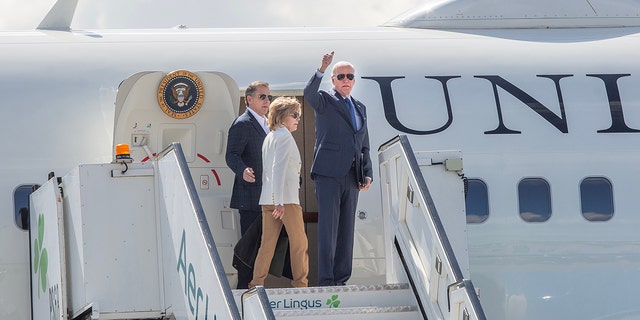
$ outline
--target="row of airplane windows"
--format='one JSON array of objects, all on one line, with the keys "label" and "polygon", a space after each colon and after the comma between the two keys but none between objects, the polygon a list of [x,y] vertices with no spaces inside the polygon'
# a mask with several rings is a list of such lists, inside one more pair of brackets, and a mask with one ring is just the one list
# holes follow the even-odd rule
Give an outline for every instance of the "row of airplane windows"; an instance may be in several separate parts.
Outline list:
[{"label": "row of airplane windows", "polygon": [[[524,178],[518,184],[518,193],[519,215],[525,222],[544,222],[550,219],[552,213],[550,187],[548,182],[542,178]],[[612,218],[614,212],[612,186],[611,182],[603,177],[587,177],[580,182],[581,213],[586,220],[596,222],[606,221]],[[466,219],[469,224],[482,223],[490,217],[487,185],[481,179],[468,179],[468,189],[466,197]]]},{"label": "row of airplane windows", "polygon": [[[589,177],[581,180],[580,187],[581,213],[587,221],[606,221],[612,218],[614,212],[612,186],[611,182],[603,177]],[[545,222],[550,218],[552,213],[550,187],[548,182],[541,178],[525,178],[518,183],[519,215],[525,222]],[[484,223],[489,217],[488,187],[481,179],[468,179],[468,189],[466,197],[466,221],[470,224]],[[21,185],[14,190],[14,212],[16,224],[22,229],[28,229],[28,221],[27,212],[29,195],[34,190],[34,185]]]}]

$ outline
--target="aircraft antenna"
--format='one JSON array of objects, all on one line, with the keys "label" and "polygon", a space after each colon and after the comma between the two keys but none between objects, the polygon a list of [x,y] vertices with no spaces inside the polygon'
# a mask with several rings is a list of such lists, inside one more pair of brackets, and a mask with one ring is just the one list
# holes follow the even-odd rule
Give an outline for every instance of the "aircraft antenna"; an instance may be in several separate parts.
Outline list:
[{"label": "aircraft antenna", "polygon": [[54,30],[67,31],[71,30],[70,25],[74,15],[77,6],[78,0],[57,0],[54,5],[36,29],[43,30]]}]

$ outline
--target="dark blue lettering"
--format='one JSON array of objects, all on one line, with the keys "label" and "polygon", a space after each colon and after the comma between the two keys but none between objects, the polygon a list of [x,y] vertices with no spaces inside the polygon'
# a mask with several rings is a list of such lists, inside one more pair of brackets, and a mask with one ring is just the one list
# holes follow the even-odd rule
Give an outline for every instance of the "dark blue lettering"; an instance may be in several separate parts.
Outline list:
[{"label": "dark blue lettering", "polygon": [[599,78],[604,82],[607,94],[612,123],[608,129],[600,130],[596,131],[599,133],[619,133],[640,132],[640,130],[629,128],[625,122],[619,89],[617,84],[617,80],[622,77],[630,76],[630,74],[588,74],[585,76]]},{"label": "dark blue lettering", "polygon": [[[520,134],[520,131],[507,127],[503,115],[498,87],[513,97],[519,100],[560,132],[569,133],[568,123],[565,110],[565,105],[560,80],[575,76],[571,74],[557,74],[555,75],[536,75],[537,77],[550,79],[554,83],[559,109],[558,115],[552,111],[534,97],[510,82],[498,75],[477,75],[473,78],[485,79],[491,83],[493,90],[498,124],[495,129],[483,132],[487,134]],[[421,130],[406,127],[398,118],[392,86],[392,82],[398,79],[404,79],[406,76],[378,76],[361,78],[376,81],[380,89],[384,114],[385,118],[389,125],[400,132],[417,135],[429,135],[444,131],[449,128],[453,121],[452,107],[447,84],[450,79],[459,78],[462,76],[425,76],[425,78],[437,80],[441,83],[448,116],[446,123],[439,127],[431,130]],[[608,105],[611,117],[611,126],[606,129],[598,130],[597,133],[631,133],[640,132],[640,129],[630,128],[625,121],[622,102],[618,85],[618,79],[629,76],[631,74],[586,74],[586,76],[597,78],[603,81],[607,93]]]},{"label": "dark blue lettering", "polygon": [[402,79],[406,77],[402,76],[396,76],[394,77],[361,77],[364,79],[369,79],[378,83],[380,90],[383,104],[384,114],[387,121],[393,128],[401,132],[418,135],[425,135],[434,134],[445,130],[453,123],[453,114],[447,85],[447,81],[454,78],[460,78],[460,76],[424,76],[428,79],[434,79],[440,81],[442,85],[448,117],[448,119],[446,123],[440,127],[432,130],[417,130],[408,128],[400,122],[397,115],[391,82],[397,79]]},{"label": "dark blue lettering", "polygon": [[488,75],[484,76],[475,76],[473,77],[485,79],[491,82],[493,89],[499,123],[497,128],[493,130],[484,132],[487,134],[520,134],[521,132],[507,128],[504,124],[498,91],[498,87],[502,88],[541,116],[555,127],[561,132],[568,133],[567,122],[561,90],[559,84],[560,79],[567,77],[571,77],[573,75],[538,75],[538,77],[544,77],[553,80],[556,86],[561,115],[559,117],[541,103],[521,89],[497,75]]}]

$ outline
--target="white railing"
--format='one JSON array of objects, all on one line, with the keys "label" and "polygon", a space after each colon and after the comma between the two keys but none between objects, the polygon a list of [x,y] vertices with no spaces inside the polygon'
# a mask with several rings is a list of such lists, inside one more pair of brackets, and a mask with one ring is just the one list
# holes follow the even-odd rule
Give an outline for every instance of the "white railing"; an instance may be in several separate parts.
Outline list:
[{"label": "white railing", "polygon": [[167,314],[172,313],[176,319],[193,319],[240,320],[241,317],[237,307],[211,232],[193,182],[187,163],[179,143],[174,143],[161,151],[155,160],[156,198],[160,224],[159,240],[162,250],[162,281],[164,285],[165,303],[168,307]]},{"label": "white railing", "polygon": [[[382,145],[379,150],[380,178],[385,226],[388,281],[393,281],[398,268],[404,268],[417,296],[424,317],[430,319],[486,319],[479,300],[471,281],[464,277],[469,275],[466,236],[466,223],[464,207],[464,189],[463,182],[459,176],[462,169],[461,152],[455,151],[414,153],[406,136],[401,135]],[[400,255],[403,266],[398,266],[393,257],[396,252]],[[445,215],[442,220],[436,207]],[[435,189],[431,194],[428,185]]]},{"label": "white railing", "polygon": [[271,320],[275,320],[275,317],[271,308],[270,303],[265,290],[263,286],[257,286],[243,293],[241,301],[242,301],[242,318],[245,320],[257,320],[262,319]]}]

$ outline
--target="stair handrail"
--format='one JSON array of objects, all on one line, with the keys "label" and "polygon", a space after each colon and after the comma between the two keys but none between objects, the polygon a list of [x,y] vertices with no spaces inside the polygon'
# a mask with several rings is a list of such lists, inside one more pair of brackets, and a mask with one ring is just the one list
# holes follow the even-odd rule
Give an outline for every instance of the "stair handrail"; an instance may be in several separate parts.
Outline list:
[{"label": "stair handrail", "polygon": [[[197,319],[203,310],[198,310],[199,303],[207,304],[205,312],[212,312],[213,316],[205,314],[205,318],[221,320],[241,320],[240,314],[237,306],[221,260],[216,248],[215,243],[180,143],[174,142],[162,150],[153,160],[156,180],[156,202],[164,203],[164,196],[172,196],[176,199],[185,201],[189,203],[171,203],[177,211],[168,212],[165,208],[165,215],[160,218],[166,224],[160,228],[164,231],[161,235],[161,246],[169,246],[163,249],[163,262],[170,264],[163,268],[163,281],[165,288],[165,301],[170,308],[176,308],[172,312],[180,312],[179,319],[184,315],[189,319]],[[176,195],[170,193],[174,190],[169,190],[170,195],[165,195],[163,187],[170,189],[175,186],[181,181],[185,189],[175,189],[179,192],[186,192],[186,196],[182,194]],[[187,256],[191,251],[187,245],[202,248],[195,255]],[[193,234],[185,232],[185,227],[192,227]],[[180,309],[179,300],[185,301],[184,309]],[[170,161],[170,154],[175,154],[175,163]],[[167,178],[163,177],[165,167],[172,170],[167,170]],[[174,291],[178,289],[185,291],[179,294]],[[168,179],[166,185],[163,184],[163,179]],[[213,294],[210,302],[208,293]],[[178,175],[174,178],[171,174]],[[192,262],[190,257],[195,257]],[[176,276],[176,264],[178,270]],[[206,285],[200,285],[204,281]],[[176,247],[177,242],[181,243]],[[183,270],[184,274],[179,274]],[[168,254],[164,253],[167,249]]]},{"label": "stair handrail", "polygon": [[[406,268],[411,282],[416,285],[411,278],[427,278],[423,275],[411,274],[417,272],[422,272],[427,268],[434,268],[441,273],[448,273],[452,278],[452,282],[445,285],[445,291],[447,295],[447,310],[449,318],[444,315],[445,319],[458,319],[461,313],[463,319],[486,320],[481,304],[471,280],[465,279],[446,232],[438,213],[434,202],[423,176],[413,150],[406,135],[399,135],[382,144],[379,148],[379,157],[380,171],[385,161],[383,152],[392,147],[399,146],[401,156],[411,173],[409,177],[415,185],[414,195],[420,198],[427,208],[422,210],[427,217],[437,235],[437,250],[445,257],[441,260],[436,259],[429,265],[422,265],[417,268]],[[408,231],[401,226],[393,226],[397,242],[403,242],[407,252],[401,253],[409,257],[416,256],[415,246],[410,234],[404,234]],[[422,306],[427,305],[434,300],[427,297],[416,296]],[[409,259],[414,263],[421,263],[419,259]],[[414,290],[418,296],[419,292],[424,290]],[[435,292],[436,296],[440,290],[439,287]],[[397,246],[398,250],[402,250],[402,246]],[[445,275],[440,278],[447,278]],[[383,210],[387,206],[383,205]]]},{"label": "stair handrail", "polygon": [[241,300],[241,304],[242,320],[257,320],[259,319],[272,320],[276,319],[272,309],[264,287],[262,286],[256,286],[242,293]]}]

